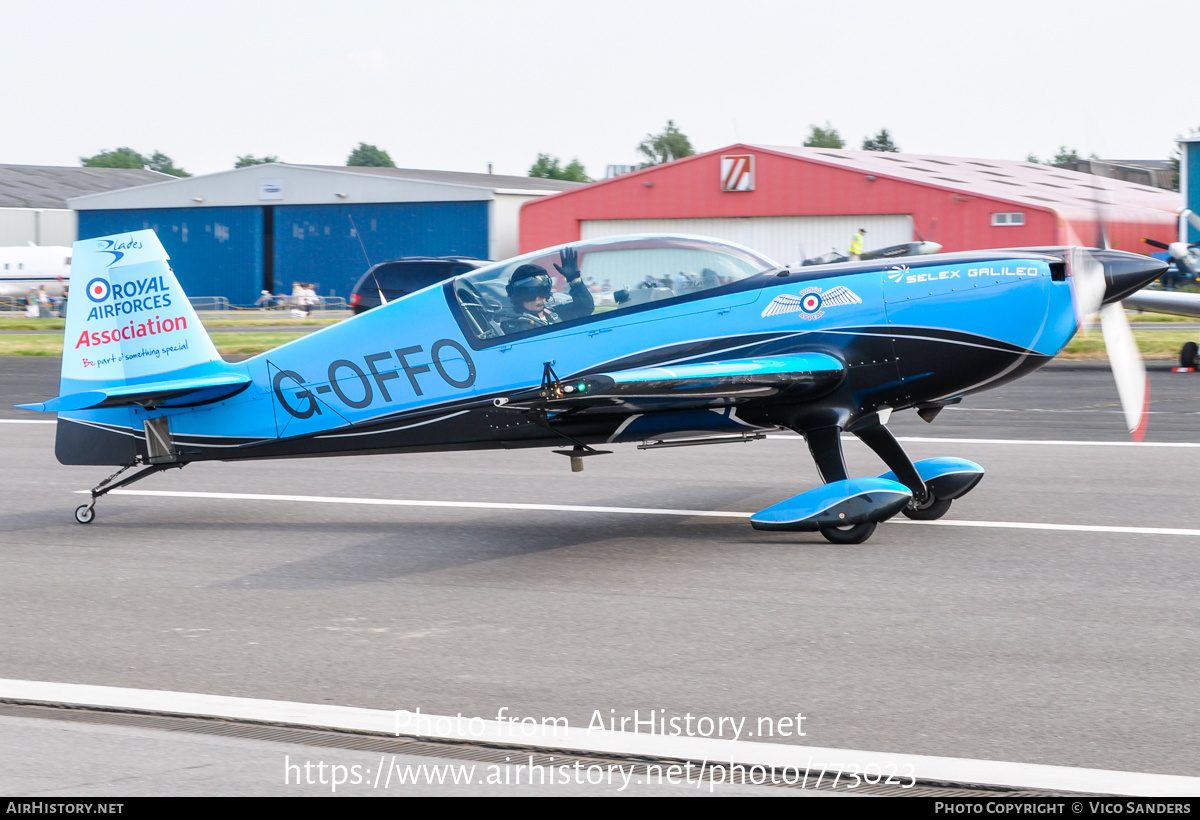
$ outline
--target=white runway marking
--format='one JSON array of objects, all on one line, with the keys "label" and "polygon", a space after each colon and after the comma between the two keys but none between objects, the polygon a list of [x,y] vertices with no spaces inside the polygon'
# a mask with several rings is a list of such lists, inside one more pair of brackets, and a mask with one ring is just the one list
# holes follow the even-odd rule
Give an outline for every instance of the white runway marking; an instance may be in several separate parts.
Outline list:
[{"label": "white runway marking", "polygon": [[[960,438],[896,436],[897,441],[915,443],[974,444],[997,445],[1028,445],[1122,447],[1169,448],[1200,448],[1200,443],[1190,442],[1152,442],[1114,441],[1052,440],[989,439],[973,438]],[[803,442],[803,438],[797,434],[776,433],[767,435],[766,439],[779,439]],[[860,442],[856,436],[846,434],[841,437],[843,442]]]},{"label": "white runway marking", "polygon": [[943,442],[973,444],[1028,445],[1081,446],[1120,447],[1173,448],[1200,448],[1200,443],[1186,442],[1145,442],[1123,441],[1085,441],[1063,440],[1023,440],[989,439],[921,437],[911,437],[897,436],[897,440],[903,442]]},{"label": "white runway marking", "polygon": [[747,766],[759,765],[810,771],[814,780],[821,771],[827,783],[836,772],[893,771],[899,782],[930,781],[1127,796],[1193,796],[1200,793],[1200,778],[1192,777],[841,749],[707,737],[676,736],[646,732],[617,732],[580,726],[536,725],[465,715],[454,717],[425,714],[414,711],[393,711],[167,691],[0,679],[0,700],[208,717],[410,737],[428,737],[479,743],[497,743],[577,752],[640,756]]},{"label": "white runway marking", "polygon": [[56,424],[58,419],[0,419],[0,424],[6,423],[21,424]]},{"label": "white runway marking", "polygon": [[[754,514],[749,512],[573,505],[397,499],[385,499],[242,493],[130,490],[115,490],[110,494],[153,497],[255,501],[417,507],[603,513],[630,515],[656,515],[748,519]],[[916,525],[1102,533],[1145,535],[1159,535],[1200,536],[1200,529],[1062,524],[1049,523],[959,520],[914,521],[899,517],[886,522]]]}]

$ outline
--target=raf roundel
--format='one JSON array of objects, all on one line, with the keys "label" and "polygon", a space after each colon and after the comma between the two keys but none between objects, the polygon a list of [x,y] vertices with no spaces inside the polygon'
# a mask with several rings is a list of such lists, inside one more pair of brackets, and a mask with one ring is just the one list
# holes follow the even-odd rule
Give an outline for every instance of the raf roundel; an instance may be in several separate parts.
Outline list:
[{"label": "raf roundel", "polygon": [[103,301],[109,296],[109,284],[105,279],[97,277],[89,282],[86,289],[88,297],[93,301],[98,303]]},{"label": "raf roundel", "polygon": [[802,312],[809,314],[815,313],[821,309],[822,303],[820,294],[813,292],[804,295],[801,301],[800,307]]}]

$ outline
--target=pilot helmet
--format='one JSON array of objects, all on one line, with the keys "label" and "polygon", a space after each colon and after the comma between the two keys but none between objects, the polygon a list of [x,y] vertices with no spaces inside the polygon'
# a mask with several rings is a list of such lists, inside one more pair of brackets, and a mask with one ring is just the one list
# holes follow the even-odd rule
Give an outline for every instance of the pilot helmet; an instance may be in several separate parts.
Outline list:
[{"label": "pilot helmet", "polygon": [[552,290],[551,278],[543,268],[537,265],[525,264],[517,268],[511,276],[506,288],[507,293],[513,303],[514,307],[521,308],[525,302],[531,301],[536,297],[541,296],[548,299]]}]

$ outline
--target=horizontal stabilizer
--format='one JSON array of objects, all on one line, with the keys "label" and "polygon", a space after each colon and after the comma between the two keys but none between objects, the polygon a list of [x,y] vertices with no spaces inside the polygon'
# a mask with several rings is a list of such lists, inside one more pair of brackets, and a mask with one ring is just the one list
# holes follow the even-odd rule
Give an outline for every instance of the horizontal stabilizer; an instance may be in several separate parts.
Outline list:
[{"label": "horizontal stabilizer", "polygon": [[116,385],[65,395],[37,404],[17,405],[23,409],[48,412],[57,412],[138,405],[149,408],[154,407],[190,406],[218,401],[239,393],[251,383],[250,377],[242,374],[223,374],[223,375],[127,385]]}]

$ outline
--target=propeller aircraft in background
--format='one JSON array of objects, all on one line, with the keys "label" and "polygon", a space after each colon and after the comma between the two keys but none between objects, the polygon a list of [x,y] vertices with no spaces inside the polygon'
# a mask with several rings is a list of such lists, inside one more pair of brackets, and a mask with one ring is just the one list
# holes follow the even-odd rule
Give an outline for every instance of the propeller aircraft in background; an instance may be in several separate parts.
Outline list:
[{"label": "propeller aircraft in background", "polygon": [[[754,514],[750,523],[761,530],[818,531],[833,543],[861,543],[889,516],[936,519],[980,481],[984,468],[963,458],[943,457],[913,462],[886,427],[892,413],[910,408],[931,422],[944,407],[1039,369],[1071,339],[1082,317],[1100,308],[1129,428],[1143,429],[1146,380],[1118,300],[1161,275],[1164,263],[1125,252],[1069,248],[987,251],[786,268],[742,246],[696,236],[646,235],[577,241],[484,266],[243,361],[223,362],[189,304],[153,231],[76,242],[72,278],[80,305],[67,319],[59,396],[25,408],[57,413],[56,455],[62,464],[119,466],[75,512],[78,522],[91,523],[99,497],[151,474],[196,462],[348,454],[557,447],[576,471],[610,444],[634,441],[647,448],[755,440],[776,429],[802,433],[824,483]],[[882,476],[850,477],[842,454],[843,431],[863,440],[889,468]],[[582,273],[615,283],[614,302],[597,305],[582,282]]]},{"label": "propeller aircraft in background", "polygon": [[1142,242],[1167,252],[1168,257],[1175,266],[1175,272],[1168,271],[1163,278],[1164,285],[1169,291],[1178,282],[1194,282],[1200,279],[1200,242],[1187,243],[1187,226],[1189,222],[1200,232],[1200,215],[1186,209],[1180,214],[1179,229],[1179,242],[1165,243],[1144,237]]},{"label": "propeller aircraft in background", "polygon": [[[865,261],[888,259],[909,256],[915,256],[939,253],[943,246],[935,242],[922,240],[913,242],[902,243],[866,252],[860,255],[860,260]],[[849,256],[834,249],[820,256],[805,259],[800,265],[804,266],[834,264],[849,261]]]},{"label": "propeller aircraft in background", "polygon": [[[1165,290],[1143,290],[1128,297],[1125,302],[1126,308],[1160,313],[1200,318],[1200,293],[1175,291],[1169,288],[1172,279],[1193,282],[1200,278],[1200,242],[1187,244],[1187,223],[1200,232],[1200,215],[1186,209],[1180,214],[1179,241],[1167,244],[1144,238],[1145,243],[1166,251],[1175,266],[1176,274],[1164,273],[1163,280],[1168,286]],[[1180,357],[1180,367],[1200,369],[1200,346],[1195,342],[1188,341],[1182,346]]]}]

